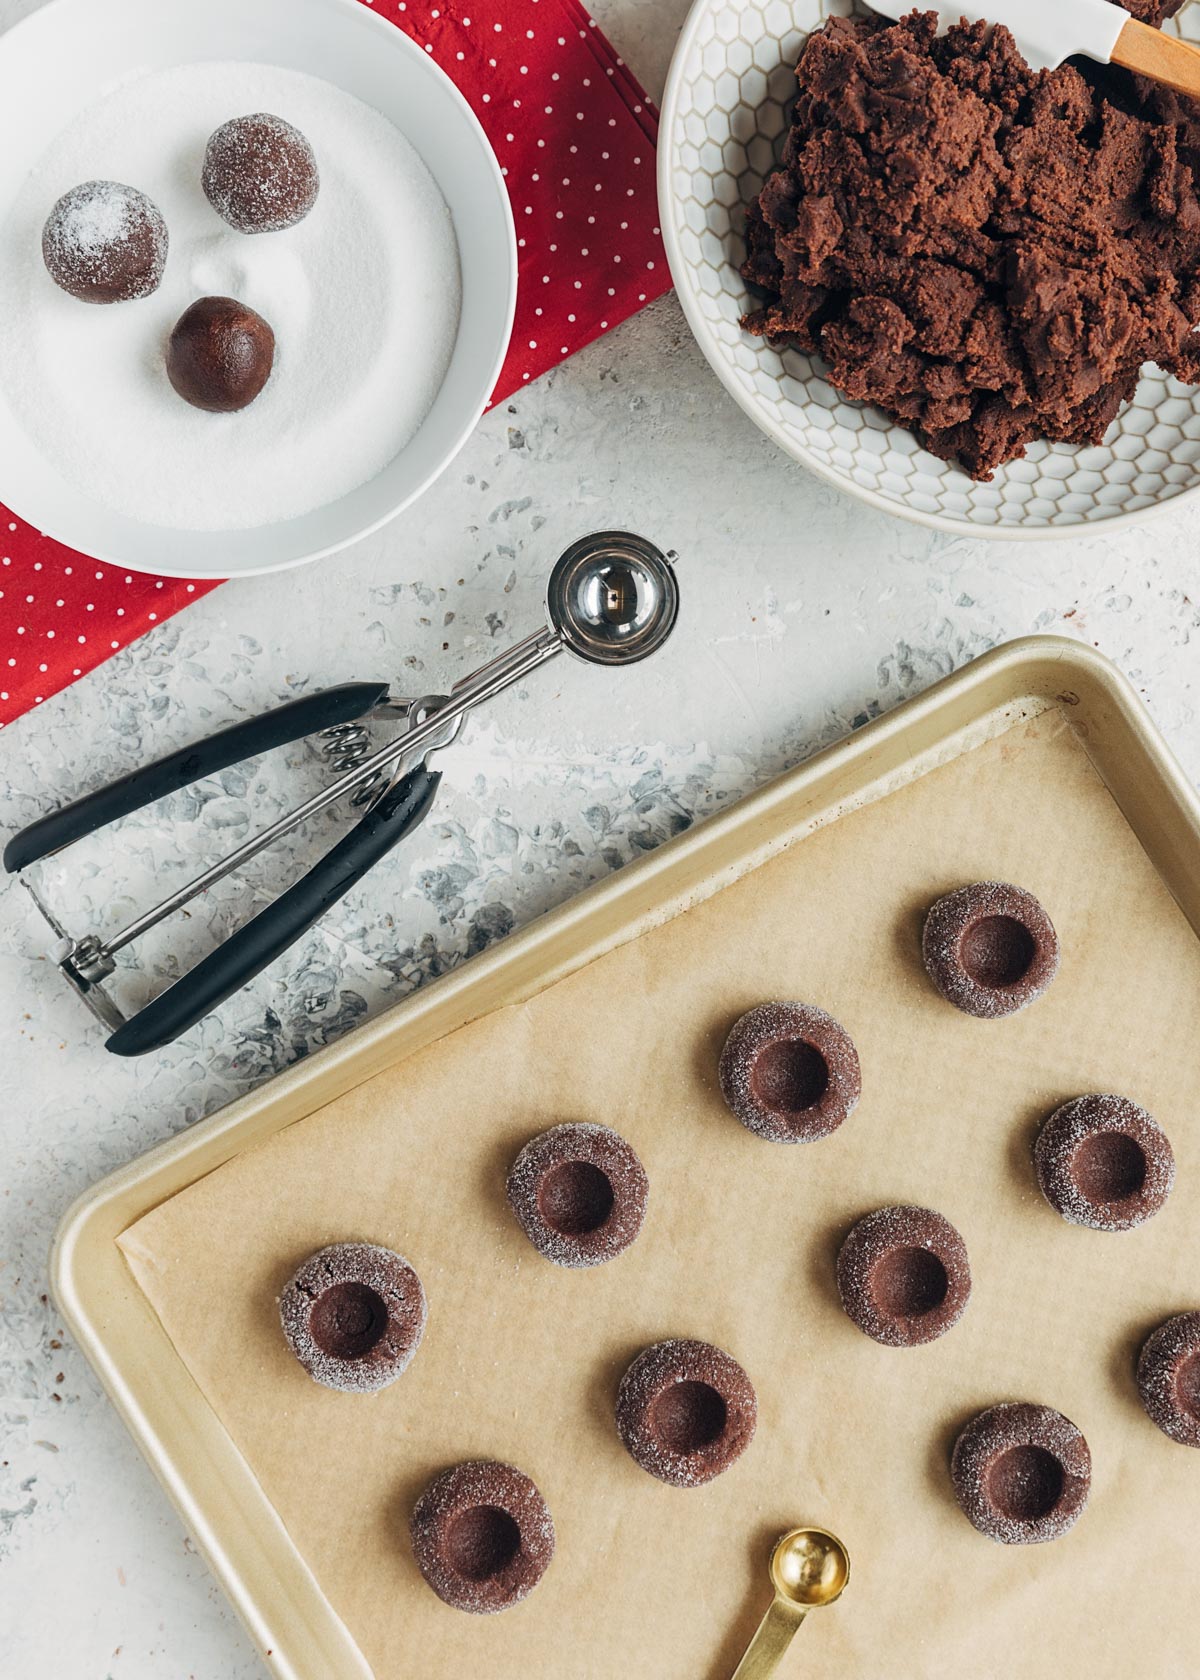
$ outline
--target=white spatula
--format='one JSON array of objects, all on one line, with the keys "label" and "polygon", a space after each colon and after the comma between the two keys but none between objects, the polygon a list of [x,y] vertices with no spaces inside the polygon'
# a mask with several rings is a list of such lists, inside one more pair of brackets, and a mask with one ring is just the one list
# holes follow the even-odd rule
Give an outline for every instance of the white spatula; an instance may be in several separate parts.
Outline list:
[{"label": "white spatula", "polygon": [[915,9],[937,11],[945,27],[958,22],[984,20],[1008,27],[1025,59],[1036,69],[1056,68],[1070,55],[1081,54],[1103,63],[1115,63],[1184,93],[1200,96],[1200,48],[1158,31],[1128,16],[1120,7],[1105,0],[867,0],[872,9],[898,21]]}]

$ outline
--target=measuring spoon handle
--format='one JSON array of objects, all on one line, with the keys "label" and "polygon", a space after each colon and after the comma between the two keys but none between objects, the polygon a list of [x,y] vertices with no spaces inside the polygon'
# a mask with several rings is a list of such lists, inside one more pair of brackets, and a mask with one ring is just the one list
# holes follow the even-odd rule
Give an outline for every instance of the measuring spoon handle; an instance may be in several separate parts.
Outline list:
[{"label": "measuring spoon handle", "polygon": [[777,1596],[769,1607],[731,1680],[764,1680],[774,1675],[796,1632],[805,1618],[807,1610],[791,1604],[784,1598]]}]

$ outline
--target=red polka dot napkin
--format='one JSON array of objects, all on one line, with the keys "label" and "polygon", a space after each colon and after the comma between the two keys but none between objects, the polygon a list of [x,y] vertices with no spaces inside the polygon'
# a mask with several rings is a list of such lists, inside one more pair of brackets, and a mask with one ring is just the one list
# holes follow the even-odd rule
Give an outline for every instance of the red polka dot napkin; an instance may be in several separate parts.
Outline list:
[{"label": "red polka dot napkin", "polygon": [[[516,321],[509,353],[492,401],[506,397],[661,294],[670,284],[657,224],[654,150],[657,118],[649,99],[577,0],[364,0],[412,35],[454,80],[471,103],[499,157],[512,200],[519,246],[520,274]],[[10,722],[215,585],[213,581],[162,580],[97,563],[36,532],[0,504],[0,724]]]}]

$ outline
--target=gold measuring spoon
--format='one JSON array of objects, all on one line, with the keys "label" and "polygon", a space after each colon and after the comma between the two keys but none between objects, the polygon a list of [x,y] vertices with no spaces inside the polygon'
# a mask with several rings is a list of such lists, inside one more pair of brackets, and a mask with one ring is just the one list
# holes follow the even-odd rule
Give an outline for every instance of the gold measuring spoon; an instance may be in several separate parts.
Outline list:
[{"label": "gold measuring spoon", "polygon": [[770,1577],[776,1594],[734,1674],[733,1680],[765,1680],[774,1675],[793,1637],[810,1610],[832,1604],[841,1594],[849,1581],[850,1561],[845,1546],[830,1532],[813,1526],[790,1530],[775,1544],[770,1563]]}]

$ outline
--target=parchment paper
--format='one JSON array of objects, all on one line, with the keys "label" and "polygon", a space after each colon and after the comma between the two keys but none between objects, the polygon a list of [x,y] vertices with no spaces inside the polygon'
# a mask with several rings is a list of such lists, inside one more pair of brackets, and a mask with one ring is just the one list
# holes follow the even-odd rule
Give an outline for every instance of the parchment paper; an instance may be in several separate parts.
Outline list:
[{"label": "parchment paper", "polygon": [[[122,1243],[141,1286],[380,1679],[725,1680],[767,1602],[765,1555],[778,1532],[802,1520],[831,1525],[850,1546],[854,1575],[844,1599],[804,1628],[789,1663],[826,1680],[920,1680],[1194,1675],[1200,1455],[1167,1441],[1142,1414],[1131,1375],[1135,1348],[1156,1321],[1200,1302],[1200,946],[1057,711],[1050,712],[820,832],[687,914],[617,950],[528,1003],[476,1021],[201,1181],[132,1226]],[[427,1285],[430,1328],[409,1373],[376,1397],[342,1396],[311,1384],[284,1348],[274,1297],[297,1262],[324,1242],[375,1239],[407,1255]],[[484,1619],[446,1609],[424,1585],[408,1552],[406,1514],[429,1476],[473,1455],[510,1459],[538,1481],[558,1525],[557,1559],[525,1605]],[[705,1489],[673,1490],[637,1470],[616,1439],[611,1410],[618,1376],[641,1346],[670,1334],[708,1338],[736,1355],[758,1387],[759,1434],[739,1464]],[[1095,1458],[1092,1502],[1073,1533],[1050,1546],[1002,1548],[971,1529],[953,1501],[946,1464],[956,1431],[978,1408],[1006,1398],[1051,1403],[1081,1425]],[[861,1107],[831,1139],[807,1146],[773,1146],[748,1134],[723,1109],[714,1072],[726,1030],[747,1006],[773,997],[819,1001],[852,1031],[865,1069]],[[647,1227],[618,1261],[583,1273],[556,1269],[535,1255],[502,1199],[506,1168],[527,1136],[566,1117],[609,1122],[638,1148],[652,1184]],[[1108,1088],[1129,1093],[1156,1113],[1177,1150],[1178,1185],[1162,1214],[1132,1234],[1101,1234],[1064,1224],[1038,1197],[1029,1156],[1038,1120],[1067,1096]],[[975,1291],[961,1325],[924,1349],[890,1351],[867,1340],[839,1310],[833,1260],[845,1229],[867,1209],[900,1200],[939,1208],[966,1236]],[[917,953],[921,913],[937,893],[991,875],[1018,881],[1043,899],[1061,933],[1064,964],[1050,992],[1020,1017],[983,1023],[955,1013],[926,983]]]}]

